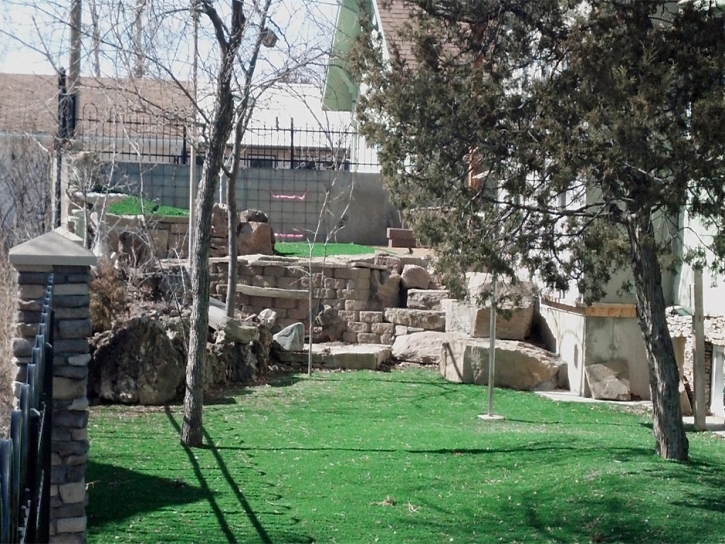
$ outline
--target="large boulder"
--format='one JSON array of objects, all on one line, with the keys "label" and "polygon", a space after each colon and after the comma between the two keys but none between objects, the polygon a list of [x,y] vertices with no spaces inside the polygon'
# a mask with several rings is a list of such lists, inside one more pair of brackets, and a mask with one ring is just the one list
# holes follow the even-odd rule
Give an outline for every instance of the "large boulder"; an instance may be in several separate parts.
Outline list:
[{"label": "large boulder", "polygon": [[173,400],[185,376],[185,360],[159,321],[137,316],[116,329],[102,333],[93,339],[93,357],[90,367],[89,394],[105,401],[128,404],[159,405]]},{"label": "large boulder", "polygon": [[396,337],[395,341],[392,347],[392,355],[395,360],[423,364],[439,364],[441,356],[441,346],[446,340],[447,336],[445,332],[423,331]]},{"label": "large boulder", "polygon": [[[547,390],[555,388],[560,364],[559,359],[549,352],[529,344],[517,341],[497,340],[495,345],[496,355],[495,363],[494,384],[498,386],[521,390]],[[447,381],[488,385],[489,340],[473,338],[460,334],[448,333],[447,340],[443,345],[439,369],[441,374]]]},{"label": "large boulder", "polygon": [[593,399],[627,401],[631,400],[631,394],[629,378],[629,369],[627,361],[618,359],[602,363],[592,364],[585,367],[586,376],[591,395]]},{"label": "large boulder", "polygon": [[270,255],[274,254],[274,242],[275,244],[274,234],[269,223],[249,221],[241,223],[238,229],[237,246],[239,255],[260,254]]},{"label": "large boulder", "polygon": [[[490,326],[490,307],[477,307],[469,303],[446,298],[441,303],[446,315],[446,332],[457,332],[474,337],[483,338],[489,336]],[[523,298],[517,307],[506,309],[506,313],[498,313],[496,323],[496,338],[508,340],[523,340],[530,335],[533,321],[534,307],[532,298]]]},{"label": "large boulder", "polygon": [[402,286],[406,289],[428,289],[431,282],[431,275],[424,267],[413,264],[406,264],[403,268],[401,275]]}]

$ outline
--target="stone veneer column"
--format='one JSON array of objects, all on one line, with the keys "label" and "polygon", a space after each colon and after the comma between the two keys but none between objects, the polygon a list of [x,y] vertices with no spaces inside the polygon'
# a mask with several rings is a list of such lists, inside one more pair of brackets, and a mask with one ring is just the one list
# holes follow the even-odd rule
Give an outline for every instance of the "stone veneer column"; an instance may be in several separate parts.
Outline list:
[{"label": "stone veneer column", "polygon": [[96,263],[96,256],[80,245],[80,239],[61,228],[10,249],[10,262],[17,271],[19,308],[16,317],[16,336],[13,341],[16,385],[24,379],[40,317],[42,301],[49,274],[54,272],[54,291],[53,306],[55,310],[53,375],[53,405],[50,543],[84,544],[86,531],[86,507],[85,467],[88,449],[88,402],[86,392],[88,365],[90,359],[88,338],[92,333],[89,310],[89,291],[90,267]]}]

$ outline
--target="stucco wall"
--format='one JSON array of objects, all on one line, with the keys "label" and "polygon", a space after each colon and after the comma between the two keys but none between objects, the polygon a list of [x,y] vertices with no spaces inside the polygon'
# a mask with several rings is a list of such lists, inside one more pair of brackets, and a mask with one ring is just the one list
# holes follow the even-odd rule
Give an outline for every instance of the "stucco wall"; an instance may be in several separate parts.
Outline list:
[{"label": "stucco wall", "polygon": [[586,321],[586,336],[585,361],[586,365],[601,363],[617,359],[628,361],[630,386],[632,394],[644,399],[650,399],[648,368],[644,342],[640,328],[636,318],[632,317],[597,317],[587,316]]},{"label": "stucco wall", "polygon": [[562,360],[567,363],[570,391],[583,396],[585,392],[584,366],[584,348],[586,332],[585,323],[585,317],[582,313],[553,306],[542,301],[539,306],[539,311],[537,317],[539,329],[548,350],[559,354]]}]

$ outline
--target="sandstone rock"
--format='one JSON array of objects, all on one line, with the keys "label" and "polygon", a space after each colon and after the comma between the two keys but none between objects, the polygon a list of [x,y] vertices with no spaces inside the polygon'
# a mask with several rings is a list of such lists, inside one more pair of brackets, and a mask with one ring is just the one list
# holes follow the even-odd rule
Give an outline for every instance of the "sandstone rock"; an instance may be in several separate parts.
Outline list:
[{"label": "sandstone rock", "polygon": [[273,335],[274,345],[276,348],[284,351],[300,351],[304,349],[304,325],[298,322],[288,326],[277,333]]},{"label": "sandstone rock", "polygon": [[338,314],[337,310],[328,305],[324,305],[321,310],[315,318],[313,329],[313,342],[332,342],[339,341],[346,329],[346,323]]},{"label": "sandstone rock", "polygon": [[227,238],[228,234],[228,206],[225,204],[215,203],[212,210],[211,231],[211,236],[214,238]]},{"label": "sandstone rock", "polygon": [[389,308],[395,308],[400,306],[400,292],[401,276],[396,273],[390,274],[386,272],[378,273],[373,272],[371,275],[371,291],[373,294],[372,299],[378,309]]},{"label": "sandstone rock", "polygon": [[[496,356],[494,382],[496,386],[505,387],[522,390],[545,389],[554,389],[559,368],[558,360],[550,353],[540,348],[519,341],[497,340],[496,345]],[[472,383],[484,385],[488,384],[489,339],[470,338],[458,333],[448,333],[447,342],[443,345],[439,371],[446,380],[459,383]]]},{"label": "sandstone rock", "polygon": [[239,212],[239,218],[240,222],[250,222],[269,223],[269,218],[267,214],[259,210],[253,209],[247,209]]},{"label": "sandstone rock", "polygon": [[430,274],[426,269],[421,266],[412,264],[406,264],[401,274],[401,282],[403,287],[407,289],[426,289],[430,286],[431,278]]},{"label": "sandstone rock", "polygon": [[161,324],[146,317],[139,317],[130,320],[118,329],[103,333],[93,338],[94,352],[90,365],[89,390],[103,400],[128,404],[159,405],[175,399],[177,389],[183,381],[185,374],[185,361],[180,355]]},{"label": "sandstone rock", "polygon": [[272,255],[274,252],[274,235],[272,229],[268,223],[258,222],[245,222],[240,224],[239,232],[237,240],[237,244],[239,255],[260,254]]},{"label": "sandstone rock", "polygon": [[604,363],[587,365],[585,369],[587,380],[592,398],[603,400],[616,400],[627,401],[631,399],[630,383],[628,376],[629,369],[627,361],[623,360],[615,360]]},{"label": "sandstone rock", "polygon": [[373,260],[374,264],[383,266],[392,272],[399,274],[403,271],[403,264],[401,259],[397,256],[386,253],[376,253]]},{"label": "sandstone rock", "polygon": [[[446,316],[446,332],[458,332],[478,338],[488,337],[490,329],[490,308],[472,306],[468,303],[446,298],[441,303]],[[496,328],[496,338],[511,340],[523,340],[530,335],[533,319],[534,308],[532,299],[522,299],[520,307],[508,310],[509,316],[499,313],[497,317]]]},{"label": "sandstone rock", "polygon": [[403,308],[386,308],[384,311],[384,317],[385,321],[397,325],[403,325],[407,327],[416,327],[432,331],[445,331],[446,319],[444,312],[428,310],[422,310]]},{"label": "sandstone rock", "polygon": [[450,298],[450,293],[446,290],[413,289],[409,289],[407,293],[407,307],[416,309],[435,310],[443,310],[441,301]]},{"label": "sandstone rock", "polygon": [[393,358],[399,361],[413,362],[423,364],[439,364],[441,355],[441,347],[447,338],[446,332],[437,332],[427,331],[414,333],[396,337],[395,341],[392,348],[392,354]]}]

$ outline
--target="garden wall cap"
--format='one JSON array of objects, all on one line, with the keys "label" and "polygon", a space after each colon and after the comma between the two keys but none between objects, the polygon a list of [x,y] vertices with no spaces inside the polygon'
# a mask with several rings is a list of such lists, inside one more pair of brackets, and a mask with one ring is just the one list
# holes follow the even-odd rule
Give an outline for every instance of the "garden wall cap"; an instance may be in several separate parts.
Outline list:
[{"label": "garden wall cap", "polygon": [[63,266],[92,266],[96,264],[98,258],[94,254],[66,236],[56,231],[52,231],[14,247],[9,252],[9,262],[14,265],[40,265]]}]

